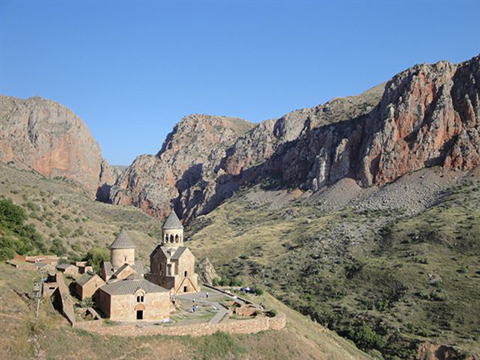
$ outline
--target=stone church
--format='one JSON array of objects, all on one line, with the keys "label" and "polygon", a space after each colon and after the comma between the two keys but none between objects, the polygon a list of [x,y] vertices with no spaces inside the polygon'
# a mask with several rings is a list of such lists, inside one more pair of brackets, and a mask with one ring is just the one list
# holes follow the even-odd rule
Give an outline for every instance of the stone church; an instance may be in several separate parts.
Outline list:
[{"label": "stone church", "polygon": [[143,276],[143,267],[141,263],[135,260],[135,246],[126,232],[122,230],[110,247],[111,251],[111,262],[104,262],[102,268],[102,277],[106,284],[100,287],[95,294],[95,299],[97,306],[109,319],[119,321],[133,321],[140,320],[155,321],[168,319],[171,312],[175,310],[171,300],[170,291],[162,287],[148,281]]},{"label": "stone church", "polygon": [[195,258],[191,251],[184,244],[183,226],[173,209],[162,227],[162,243],[156,247],[150,256],[150,273],[145,276],[148,280],[162,287],[170,290],[172,294],[190,293],[199,292],[200,290],[198,283],[198,275],[194,273],[195,262]]}]

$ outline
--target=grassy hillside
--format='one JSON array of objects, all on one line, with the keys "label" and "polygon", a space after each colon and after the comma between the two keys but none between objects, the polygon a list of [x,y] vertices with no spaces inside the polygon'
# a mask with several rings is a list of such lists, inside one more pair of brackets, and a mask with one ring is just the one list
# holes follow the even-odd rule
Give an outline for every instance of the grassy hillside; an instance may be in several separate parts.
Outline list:
[{"label": "grassy hillside", "polygon": [[[30,297],[34,283],[41,275],[37,272],[17,270],[4,264],[0,264],[0,325],[4,334],[0,339],[0,353],[10,359],[38,358],[43,359],[100,359],[107,358],[118,359],[130,357],[141,359],[155,358],[160,352],[165,359],[288,359],[296,358],[309,359],[359,359],[368,358],[353,345],[267,295],[260,300],[287,314],[288,318],[287,328],[279,332],[268,332],[252,335],[237,335],[219,334],[199,338],[179,337],[147,337],[128,339],[113,337],[104,337],[72,328],[52,307],[49,301],[42,300],[39,319],[35,318],[35,303]],[[0,165],[0,201],[10,200],[23,212],[24,223],[32,232],[42,245],[27,249],[28,253],[43,252],[42,247],[50,251],[57,250],[55,244],[60,243],[69,258],[82,258],[91,248],[108,246],[121,228],[126,228],[138,247],[140,258],[146,259],[157,242],[161,223],[134,208],[117,207],[93,201],[82,188],[74,183],[59,179],[46,179],[33,172],[18,170],[8,166]],[[0,238],[10,237],[17,240],[23,237],[7,227],[0,217]]]},{"label": "grassy hillside", "polygon": [[158,354],[162,354],[162,359],[329,359],[367,359],[366,355],[362,353],[351,344],[266,295],[261,299],[266,303],[286,313],[288,317],[287,328],[281,331],[269,331],[251,335],[233,335],[218,333],[214,335],[194,338],[157,336],[130,338],[126,341],[123,337],[102,336],[71,328],[65,319],[58,314],[47,300],[42,300],[39,319],[35,318],[35,302],[27,297],[33,287],[33,279],[38,278],[38,273],[18,270],[3,264],[0,267],[0,296],[2,300],[2,306],[0,310],[0,324],[3,334],[0,340],[0,352],[3,357],[10,359],[24,359],[28,358],[51,359],[123,359],[127,358],[144,359],[158,358]]},{"label": "grassy hillside", "polygon": [[[161,222],[132,207],[118,207],[94,201],[82,187],[74,183],[60,179],[47,179],[33,172],[20,170],[4,165],[0,165],[0,198],[9,199],[24,210],[27,216],[26,225],[31,224],[41,236],[47,250],[63,255],[67,255],[71,258],[81,258],[93,247],[105,248],[112,243],[121,228],[125,228],[137,246],[137,257],[146,260],[157,242],[155,237],[159,234]],[[57,244],[62,244],[59,250]]]},{"label": "grassy hillside", "polygon": [[480,354],[480,183],[465,180],[460,186],[450,189],[436,205],[413,217],[404,216],[401,211],[383,210],[357,210],[350,208],[327,212],[305,200],[298,200],[279,209],[273,209],[267,204],[259,206],[251,202],[245,193],[238,194],[211,213],[196,220],[190,226],[191,241],[189,245],[197,255],[209,257],[224,277],[243,279],[244,283],[255,283],[266,288],[285,303],[352,340],[360,347],[373,353],[382,352],[385,358],[408,358],[414,355],[418,344],[422,342],[438,343],[458,349],[457,353]]}]

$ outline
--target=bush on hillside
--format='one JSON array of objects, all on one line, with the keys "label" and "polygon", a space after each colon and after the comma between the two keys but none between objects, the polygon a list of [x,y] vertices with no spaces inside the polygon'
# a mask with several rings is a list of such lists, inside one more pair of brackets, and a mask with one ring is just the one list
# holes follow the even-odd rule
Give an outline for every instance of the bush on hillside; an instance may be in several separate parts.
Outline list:
[{"label": "bush on hillside", "polygon": [[16,205],[10,200],[1,199],[0,202],[0,247],[1,251],[0,258],[3,260],[13,258],[16,253],[23,255],[27,255],[39,253],[47,253],[47,248],[43,238],[36,230],[34,224],[23,224],[27,218],[24,210],[20,207]]},{"label": "bush on hillside", "polygon": [[110,258],[110,254],[109,250],[105,248],[93,247],[87,254],[85,258],[93,267],[95,271],[95,272],[100,273],[102,264],[104,261],[108,261]]},{"label": "bush on hillside", "polygon": [[363,325],[354,328],[350,328],[346,331],[345,336],[353,341],[360,348],[365,350],[374,349],[381,350],[384,346],[384,342],[381,336],[378,334],[367,325]]}]

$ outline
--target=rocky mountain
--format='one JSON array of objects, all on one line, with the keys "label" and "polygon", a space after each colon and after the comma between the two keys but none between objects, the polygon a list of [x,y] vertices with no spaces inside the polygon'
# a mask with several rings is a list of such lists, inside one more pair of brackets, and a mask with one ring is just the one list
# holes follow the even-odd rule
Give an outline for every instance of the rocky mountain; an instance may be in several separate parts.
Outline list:
[{"label": "rocky mountain", "polygon": [[145,155],[138,157],[119,179],[111,193],[111,201],[116,204],[133,204],[154,215],[161,217],[172,202],[184,219],[190,219],[196,214],[208,213],[241,187],[261,183],[271,187],[297,187],[305,191],[315,192],[344,178],[351,178],[363,186],[385,185],[408,173],[427,167],[440,165],[448,169],[468,170],[480,165],[480,55],[458,65],[443,61],[434,64],[422,64],[403,71],[388,81],[358,96],[336,99],[314,108],[297,110],[278,119],[268,120],[254,126],[243,120],[202,115],[195,115],[184,118],[168,136],[157,156]]},{"label": "rocky mountain", "polygon": [[131,166],[124,171],[111,191],[111,199],[113,203],[122,205],[133,204],[150,214],[162,217],[169,213],[171,199],[178,198],[189,204],[201,204],[212,195],[216,193],[215,185],[217,169],[226,152],[238,138],[254,127],[254,125],[242,119],[216,116],[198,115],[192,115],[182,119],[168,136],[161,149],[156,156],[150,155],[143,155],[136,158]]},{"label": "rocky mountain", "polygon": [[32,169],[49,178],[59,177],[79,182],[100,199],[108,198],[110,186],[115,182],[118,172],[103,159],[99,145],[93,138],[84,122],[70,110],[55,102],[38,97],[33,97],[25,100],[7,96],[0,96],[0,163],[13,163],[20,168]]}]

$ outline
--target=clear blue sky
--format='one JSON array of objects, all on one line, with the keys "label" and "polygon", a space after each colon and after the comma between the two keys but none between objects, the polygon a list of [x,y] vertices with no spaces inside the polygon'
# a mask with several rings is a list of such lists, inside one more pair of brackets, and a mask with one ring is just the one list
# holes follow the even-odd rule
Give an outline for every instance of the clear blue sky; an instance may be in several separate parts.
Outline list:
[{"label": "clear blue sky", "polygon": [[416,63],[446,60],[457,62],[469,59],[480,52],[480,1],[157,1],[0,1],[1,41],[1,65],[0,93],[25,98],[37,95],[57,101],[70,108],[84,120],[101,146],[104,155],[111,164],[130,164],[135,157],[143,153],[157,153],[166,135],[183,116],[194,113],[236,116],[255,122],[280,116],[295,109],[315,106],[332,98],[358,94]]}]

